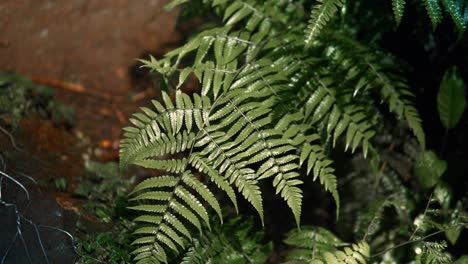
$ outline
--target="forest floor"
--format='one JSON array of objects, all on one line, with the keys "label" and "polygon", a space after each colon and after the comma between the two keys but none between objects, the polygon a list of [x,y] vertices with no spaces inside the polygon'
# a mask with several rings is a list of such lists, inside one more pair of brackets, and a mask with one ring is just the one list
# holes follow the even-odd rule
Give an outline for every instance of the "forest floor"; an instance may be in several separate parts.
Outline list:
[{"label": "forest floor", "polygon": [[[135,1],[129,0],[102,0],[98,1],[78,0],[57,1],[53,0],[9,0],[0,2],[0,72],[10,72],[24,75],[35,83],[52,87],[57,98],[75,109],[76,122],[72,128],[54,124],[50,121],[32,116],[22,120],[17,131],[12,133],[15,141],[23,148],[13,156],[15,161],[3,164],[11,175],[27,175],[21,181],[31,194],[29,203],[19,197],[22,190],[10,184],[0,194],[1,199],[12,198],[18,208],[36,208],[19,212],[34,223],[60,228],[75,234],[76,222],[83,221],[89,230],[103,228],[96,219],[85,212],[84,207],[86,201],[73,195],[79,180],[86,176],[84,156],[103,162],[118,161],[118,149],[123,127],[128,124],[130,115],[156,95],[157,87],[147,71],[139,69],[137,58],[143,58],[149,54],[159,56],[181,43],[184,33],[176,28],[177,11],[166,13],[160,8],[168,1],[148,0]],[[2,232],[5,236],[0,244],[0,260],[7,249],[12,251],[8,260],[12,263],[20,263],[22,258],[14,258],[25,254],[14,250],[22,245],[14,242],[11,250],[7,233]],[[7,135],[0,132],[0,154],[14,151]],[[12,228],[16,222],[9,223],[4,217],[2,226]],[[29,176],[39,184],[39,189],[27,181]],[[9,215],[8,210],[2,207],[0,213]],[[60,263],[69,263],[64,259],[55,259]],[[66,185],[58,188],[62,179]],[[35,254],[33,249],[28,254]]]},{"label": "forest floor", "polygon": [[177,12],[166,13],[160,8],[168,1],[148,0],[137,1],[127,0],[103,0],[99,1],[77,0],[62,1],[48,0],[9,0],[1,2],[0,7],[0,71],[22,74],[36,82],[54,87],[59,98],[76,109],[77,119],[76,129],[82,131],[95,142],[107,140],[113,143],[120,138],[122,126],[126,124],[129,116],[154,89],[153,83],[147,81],[146,72],[139,71],[136,59],[144,57],[148,54],[163,54],[181,40],[181,34],[175,30]]}]

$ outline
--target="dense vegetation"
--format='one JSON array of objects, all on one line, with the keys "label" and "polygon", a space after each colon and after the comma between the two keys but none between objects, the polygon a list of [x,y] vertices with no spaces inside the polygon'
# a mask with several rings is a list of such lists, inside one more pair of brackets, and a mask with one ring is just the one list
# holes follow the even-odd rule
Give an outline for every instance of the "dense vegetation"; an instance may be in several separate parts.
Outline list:
[{"label": "dense vegetation", "polygon": [[[196,248],[202,246],[197,235],[209,233],[215,216],[210,216],[209,209],[223,222],[222,206],[229,206],[225,196],[237,213],[244,214],[239,202],[248,203],[257,211],[261,224],[272,222],[268,217],[283,217],[272,212],[279,201],[264,206],[267,195],[278,195],[292,211],[297,227],[301,228],[303,212],[313,210],[317,202],[304,204],[304,195],[308,193],[307,176],[318,182],[333,198],[336,209],[337,230],[342,229],[345,236],[357,240],[355,244],[344,243],[328,230],[317,227],[291,233],[285,241],[294,250],[288,250],[285,260],[291,263],[365,263],[369,260],[385,263],[451,263],[452,257],[445,250],[449,244],[455,245],[467,221],[465,197],[454,196],[449,185],[441,179],[447,169],[447,163],[426,146],[426,136],[413,100],[414,95],[404,76],[405,69],[396,57],[378,48],[376,40],[361,39],[360,35],[387,19],[378,17],[383,8],[368,10],[369,18],[376,19],[367,29],[360,16],[365,1],[348,4],[340,0],[319,1],[311,6],[307,1],[258,1],[250,0],[220,1],[171,1],[167,9],[186,3],[185,11],[213,10],[213,23],[207,23],[183,45],[159,59],[142,60],[144,66],[160,74],[164,89],[160,101],[153,100],[153,108],[144,107],[130,120],[134,126],[125,128],[125,137],[121,145],[121,166],[132,164],[162,171],[164,175],[147,179],[136,186],[130,195],[131,209],[138,212],[134,256],[137,263],[167,263],[184,254],[189,254],[187,263],[206,263],[207,256]],[[464,82],[453,66],[444,75],[438,98],[440,119],[447,130],[456,126],[465,108]],[[441,1],[462,34],[467,22],[463,1]],[[442,20],[442,11],[438,1],[424,1],[434,29]],[[396,25],[402,22],[406,1],[392,1]],[[191,81],[200,83],[200,91],[190,95],[184,92],[184,85]],[[212,251],[211,261],[224,251],[217,252],[213,244],[204,248]],[[195,261],[194,254],[199,254],[199,262]],[[338,166],[342,175],[338,179]]]},{"label": "dense vegetation", "polygon": [[[72,248],[79,257],[76,263],[364,263],[467,264],[468,191],[466,89],[468,81],[468,0],[378,1],[304,0],[173,0],[166,5],[167,10],[180,8],[180,23],[201,16],[203,21],[180,46],[161,57],[150,56],[140,60],[141,66],[159,79],[158,96],[131,118],[120,145],[120,162],[93,162],[91,153],[79,153],[82,171],[71,196],[84,200],[86,215],[107,228],[93,230],[77,220],[78,235],[72,238]],[[30,200],[28,186],[6,169],[29,155],[14,136],[23,118],[33,116],[66,128],[72,127],[75,120],[72,109],[54,98],[50,88],[35,84],[22,76],[1,73],[0,78],[0,132],[10,147],[0,153],[0,206],[13,206],[2,195],[2,188],[14,186]],[[67,177],[52,180],[58,193],[70,189]],[[27,219],[18,212],[18,219]]]}]

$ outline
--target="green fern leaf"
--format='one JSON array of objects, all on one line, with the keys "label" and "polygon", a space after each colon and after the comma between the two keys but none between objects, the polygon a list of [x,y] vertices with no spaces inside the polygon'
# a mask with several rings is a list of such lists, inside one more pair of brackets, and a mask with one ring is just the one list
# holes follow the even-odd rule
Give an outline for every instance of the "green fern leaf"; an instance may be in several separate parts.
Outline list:
[{"label": "green fern leaf", "polygon": [[189,209],[180,203],[176,201],[172,201],[171,208],[176,212],[182,217],[188,220],[188,222],[192,223],[199,231],[200,232],[202,232],[202,226],[197,216]]},{"label": "green fern leaf", "polygon": [[266,15],[262,9],[257,6],[256,2],[251,0],[245,0],[243,1],[234,1],[231,5],[226,8],[223,19],[226,25],[231,26],[236,24],[242,20],[247,19],[246,27],[249,31],[253,31],[258,25],[262,24],[263,30],[267,30],[265,27],[266,24],[268,29],[271,27],[268,15]]},{"label": "green fern leaf", "polygon": [[369,245],[365,242],[363,242],[342,248],[345,244],[333,234],[324,228],[316,227],[305,227],[301,230],[295,230],[289,233],[285,243],[294,247],[296,247],[289,252],[287,257],[288,263],[311,263],[324,264],[333,263],[340,264],[353,263],[366,264],[370,254]]},{"label": "green fern leaf", "polygon": [[160,160],[146,159],[135,161],[134,164],[148,169],[152,169],[163,170],[172,173],[178,173],[182,172],[185,168],[187,163],[187,161],[184,157],[183,159],[174,159]]},{"label": "green fern leaf", "polygon": [[399,25],[404,14],[404,12],[406,1],[404,0],[392,0],[392,4],[394,15],[397,25]]},{"label": "green fern leaf", "polygon": [[214,168],[213,164],[209,164],[209,160],[201,158],[198,154],[192,152],[190,163],[197,169],[201,172],[206,173],[213,182],[228,195],[234,206],[235,206],[236,212],[238,212],[238,208],[236,196],[234,191],[226,180],[218,174],[218,173]]},{"label": "green fern leaf", "polygon": [[196,191],[216,212],[220,218],[221,222],[223,221],[222,216],[221,209],[219,204],[215,197],[209,189],[202,183],[195,178],[192,174],[188,173],[184,173],[181,180],[186,184]]},{"label": "green fern leaf", "polygon": [[181,186],[178,186],[175,190],[175,195],[188,205],[188,207],[195,211],[200,218],[207,224],[208,228],[211,229],[210,224],[208,213],[205,208],[199,200],[185,188]]},{"label": "green fern leaf", "polygon": [[[130,128],[126,128],[125,139],[122,140],[120,153],[121,161],[121,166],[125,167],[130,164],[147,158],[171,153],[172,154],[183,151],[190,147],[193,142],[195,135],[191,133],[192,128],[192,123],[196,123],[198,130],[208,122],[208,111],[211,105],[210,100],[206,97],[201,97],[195,94],[193,103],[187,95],[177,91],[176,96],[176,107],[172,102],[169,96],[163,91],[163,99],[165,106],[156,101],[152,102],[157,111],[155,112],[147,108],[141,108],[144,113],[138,113],[133,116],[137,117],[129,120],[137,127]],[[179,133],[184,126],[185,123],[185,130]]]},{"label": "green fern leaf", "polygon": [[319,3],[315,5],[312,9],[311,13],[306,32],[305,41],[306,46],[310,46],[320,32],[326,25],[331,19],[338,10],[340,8],[344,5],[344,0],[318,0]]},{"label": "green fern leaf", "polygon": [[165,187],[172,187],[176,185],[178,180],[176,177],[170,176],[161,176],[152,178],[145,180],[136,186],[130,194],[130,195],[135,194],[135,193],[146,189],[151,188],[158,187],[156,188]]},{"label": "green fern leaf", "polygon": [[443,5],[445,8],[449,13],[456,26],[459,31],[459,32],[463,32],[466,30],[468,23],[465,19],[462,9],[462,1],[446,0],[441,0]]},{"label": "green fern leaf", "polygon": [[430,18],[434,29],[435,29],[442,19],[442,11],[439,5],[439,0],[424,0],[427,12]]}]

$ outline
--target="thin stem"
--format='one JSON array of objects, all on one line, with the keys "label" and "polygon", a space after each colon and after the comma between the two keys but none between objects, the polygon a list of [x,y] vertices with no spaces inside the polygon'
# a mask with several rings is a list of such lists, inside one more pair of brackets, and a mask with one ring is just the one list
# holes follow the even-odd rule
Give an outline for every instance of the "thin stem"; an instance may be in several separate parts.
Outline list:
[{"label": "thin stem", "polygon": [[17,146],[13,136],[4,128],[0,126],[0,132],[4,133],[9,139],[12,145],[16,150],[21,151],[23,150]]},{"label": "thin stem", "polygon": [[419,239],[415,240],[413,240],[409,239],[409,240],[392,247],[386,249],[380,252],[370,256],[370,258],[374,258],[382,255],[388,252],[406,245],[418,242],[421,242],[431,237],[439,234],[444,232],[446,230],[441,230],[434,232]]},{"label": "thin stem", "polygon": [[[422,217],[422,221],[424,221],[425,218],[427,213],[432,199],[433,193],[433,191],[432,191],[429,197],[429,199],[427,203]],[[409,239],[410,240],[412,240],[415,235],[419,229],[421,225],[417,225],[416,229],[414,230]]]}]

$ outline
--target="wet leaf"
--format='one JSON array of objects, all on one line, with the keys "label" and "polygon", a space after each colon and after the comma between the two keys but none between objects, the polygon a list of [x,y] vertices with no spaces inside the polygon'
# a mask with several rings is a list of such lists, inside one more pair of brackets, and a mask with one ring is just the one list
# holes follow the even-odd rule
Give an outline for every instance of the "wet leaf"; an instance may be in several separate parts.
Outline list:
[{"label": "wet leaf", "polygon": [[447,165],[446,161],[439,159],[436,154],[432,151],[425,151],[417,161],[414,168],[414,172],[419,181],[423,187],[427,189],[431,188],[436,185],[439,179],[446,170],[447,169]]},{"label": "wet leaf", "polygon": [[462,229],[462,227],[460,226],[456,227],[455,227],[445,230],[445,234],[449,242],[453,245],[455,245],[461,233]]},{"label": "wet leaf", "polygon": [[443,125],[448,129],[450,129],[456,126],[463,114],[466,104],[465,93],[465,89],[463,79],[458,75],[456,67],[452,66],[446,72],[441,83],[437,99],[439,115]]},{"label": "wet leaf", "polygon": [[444,209],[448,209],[452,200],[453,194],[452,196],[452,191],[447,183],[443,182],[440,182],[436,187],[434,191],[434,197],[439,203],[442,207]]},{"label": "wet leaf", "polygon": [[468,264],[468,255],[464,255],[461,257],[452,264]]}]

